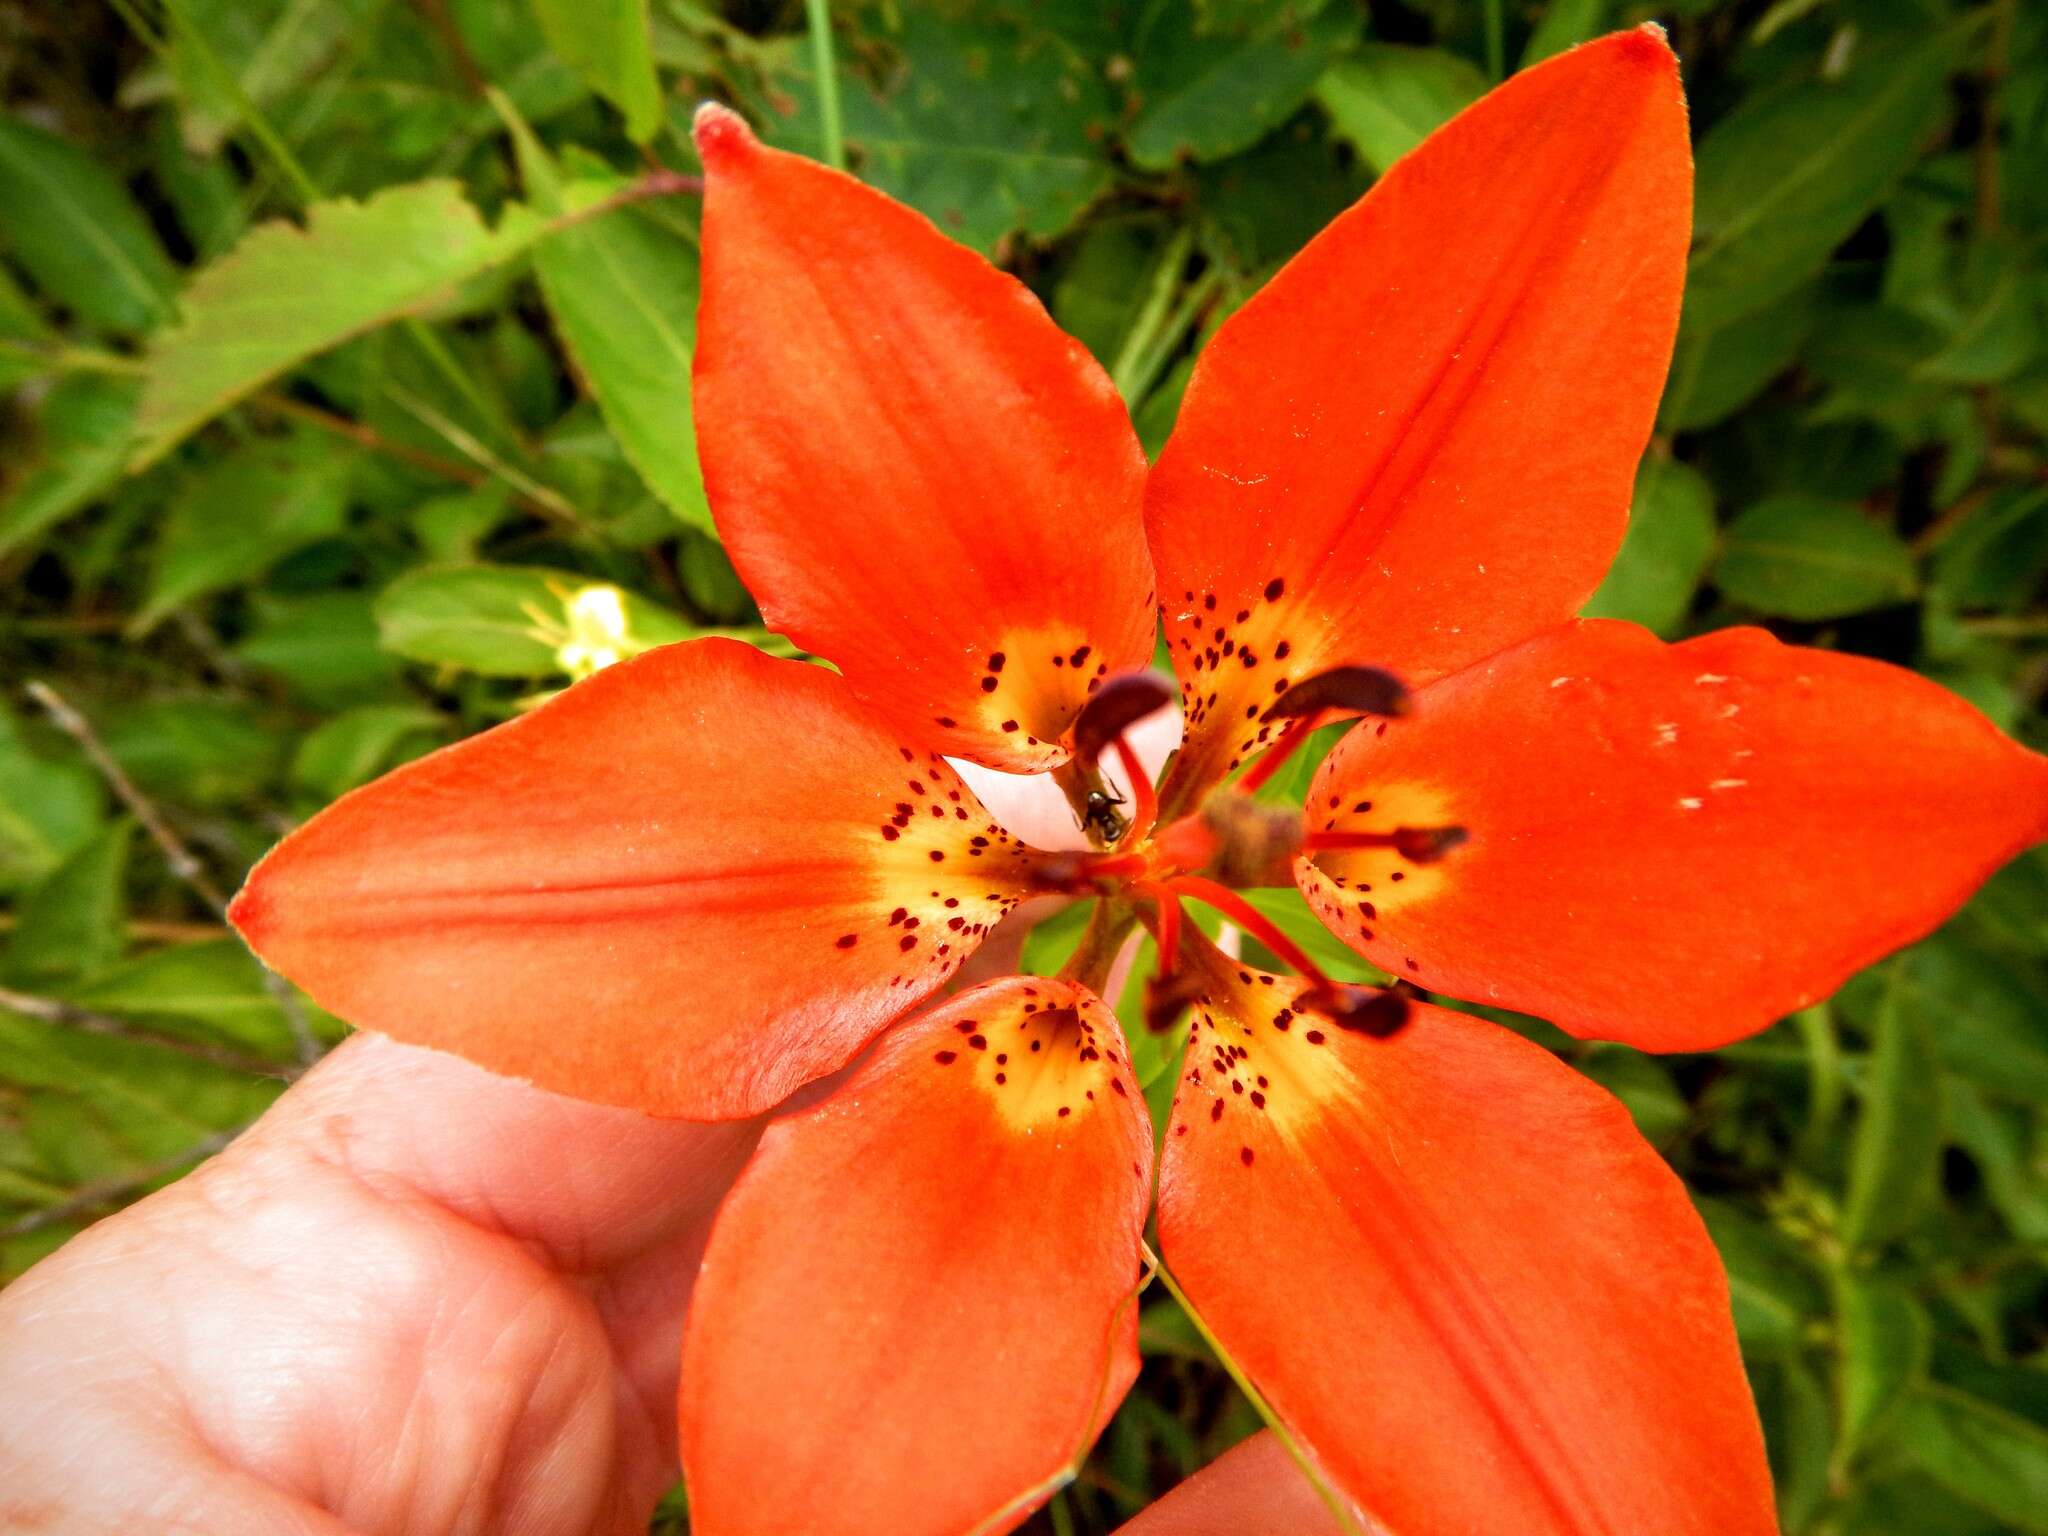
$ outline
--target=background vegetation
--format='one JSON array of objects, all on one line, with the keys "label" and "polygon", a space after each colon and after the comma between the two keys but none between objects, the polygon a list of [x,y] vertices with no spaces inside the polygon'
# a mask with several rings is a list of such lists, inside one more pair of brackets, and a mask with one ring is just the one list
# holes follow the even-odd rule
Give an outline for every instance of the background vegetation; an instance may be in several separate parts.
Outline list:
[{"label": "background vegetation", "polygon": [[[1111,370],[1152,449],[1167,436],[1192,355],[1227,310],[1426,131],[1500,76],[1598,31],[1656,16],[1682,54],[1699,147],[1698,229],[1683,334],[1621,563],[1592,606],[1675,636],[1735,621],[1921,668],[2040,746],[2048,540],[2048,8],[2000,0],[1561,1],[959,0],[834,6],[829,77],[796,0],[0,0],[0,677],[0,1280],[220,1143],[341,1029],[266,978],[216,920],[220,894],[284,828],[394,763],[497,721],[595,660],[588,645],[644,645],[715,627],[766,638],[712,531],[693,457],[687,385],[697,269],[687,116],[704,96],[739,103],[774,141],[828,157],[843,144],[855,170],[1022,274]],[[1955,1536],[2048,1529],[2048,861],[2015,864],[1943,932],[1756,1040],[1713,1056],[1654,1059],[1530,1029],[1615,1090],[1695,1191],[1725,1255],[1790,1531]],[[1035,1527],[1098,1532],[1252,1427],[1252,1415],[1167,1300],[1146,1313],[1147,1370],[1079,1483]]]}]

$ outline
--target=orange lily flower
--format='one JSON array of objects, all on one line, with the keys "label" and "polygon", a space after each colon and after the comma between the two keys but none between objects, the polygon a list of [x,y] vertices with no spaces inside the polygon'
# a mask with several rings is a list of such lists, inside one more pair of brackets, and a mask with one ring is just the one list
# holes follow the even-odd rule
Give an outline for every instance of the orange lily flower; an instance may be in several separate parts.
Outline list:
[{"label": "orange lily flower", "polygon": [[[1572,621],[1618,547],[1676,328],[1690,222],[1690,153],[1675,59],[1654,28],[1601,39],[1510,79],[1399,164],[1222,327],[1199,361],[1171,442],[1150,472],[1109,380],[1018,283],[856,180],[764,146],[720,107],[697,118],[707,178],[696,408],[707,488],[729,551],[772,626],[839,666],[838,675],[711,638],[607,668],[526,717],[403,768],[318,815],[259,864],[232,915],[258,953],[342,1017],[562,1092],[676,1117],[751,1117],[842,1071],[774,1119],[718,1219],[686,1326],[680,1393],[682,1456],[701,1533],[1008,1530],[1056,1488],[1130,1385],[1154,1138],[1116,1019],[1094,992],[1133,923],[1152,927],[1168,970],[1155,1001],[1194,1020],[1157,1180],[1161,1254],[1194,1306],[1326,1479],[1388,1530],[1740,1535],[1775,1529],[1769,1477],[1715,1253],[1680,1184],[1610,1096],[1539,1047],[1481,1018],[1327,980],[1236,892],[1292,877],[1338,935],[1401,980],[1655,1050],[1699,1049],[1748,1035],[1940,922],[2002,861],[2048,832],[2048,764],[1912,673],[1739,630],[1670,646],[1627,624]],[[1097,926],[1066,976],[995,980],[920,1010],[1012,907],[1044,892],[1098,895]],[[1055,777],[1096,833],[1086,852],[1028,847],[985,810],[947,759]],[[1131,761],[1160,614],[1178,678],[1187,736],[1158,787],[1136,776],[1129,821],[1104,799],[1097,758]],[[1319,769],[1304,819],[1243,794],[1320,720],[1368,714]],[[1245,967],[1180,920],[1184,900],[1208,902],[1297,964],[1294,977]]]}]

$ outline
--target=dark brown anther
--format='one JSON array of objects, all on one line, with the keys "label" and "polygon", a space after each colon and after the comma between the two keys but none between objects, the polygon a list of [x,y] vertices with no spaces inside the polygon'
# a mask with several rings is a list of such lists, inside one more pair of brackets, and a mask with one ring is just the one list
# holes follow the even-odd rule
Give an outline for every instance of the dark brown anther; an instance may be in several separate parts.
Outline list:
[{"label": "dark brown anther", "polygon": [[1072,755],[1083,764],[1092,764],[1108,747],[1138,721],[1175,700],[1175,686],[1161,674],[1147,670],[1122,674],[1108,679],[1088,698],[1072,726]]},{"label": "dark brown anther", "polygon": [[1410,999],[1398,984],[1386,990],[1346,985],[1339,985],[1304,998],[1304,1002],[1338,1028],[1378,1039],[1390,1038],[1406,1027],[1410,1018]]},{"label": "dark brown anther", "polygon": [[1400,680],[1385,670],[1368,666],[1342,666],[1316,674],[1295,683],[1263,712],[1263,721],[1313,715],[1329,708],[1376,716],[1397,717],[1407,714],[1411,697]]},{"label": "dark brown anther", "polygon": [[1400,827],[1394,833],[1394,847],[1401,856],[1416,864],[1432,863],[1464,844],[1469,836],[1464,826],[1450,825],[1432,828]]}]

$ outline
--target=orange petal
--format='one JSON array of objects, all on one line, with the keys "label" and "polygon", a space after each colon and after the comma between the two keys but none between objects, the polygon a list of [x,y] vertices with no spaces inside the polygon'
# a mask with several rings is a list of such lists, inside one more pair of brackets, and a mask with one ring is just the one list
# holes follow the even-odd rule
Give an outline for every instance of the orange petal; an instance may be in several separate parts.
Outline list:
[{"label": "orange petal", "polygon": [[1776,1530],[1764,1444],[1742,1370],[1718,1257],[1680,1182],[1641,1139],[1621,1104],[1537,1046],[1487,1021],[1420,1004],[1404,1030],[1385,1041],[1339,1030],[1297,1007],[1302,982],[1210,971],[1190,1036],[1188,1060],[1167,1136],[1158,1205],[1162,1257],[1210,1328],[1336,1483],[1391,1532],[1511,1532],[1558,1536],[1763,1536]]},{"label": "orange petal", "polygon": [[681,1441],[694,1529],[703,1536],[795,1532],[813,1536],[942,1536],[1011,1529],[1054,1490],[1051,1482],[1091,1440],[1136,1375],[1135,1302],[1151,1163],[1151,1131],[1113,1014],[1087,990],[1064,982],[1014,977],[970,990],[892,1031],[828,1099],[772,1125],[718,1217],[688,1317],[680,1398]]},{"label": "orange petal", "polygon": [[1115,1536],[1242,1536],[1258,1531],[1283,1536],[1349,1536],[1280,1440],[1272,1431],[1260,1431],[1211,1462],[1120,1529]]},{"label": "orange petal", "polygon": [[667,646],[599,673],[526,716],[409,765],[342,799],[285,840],[257,867],[230,914],[263,959],[348,1021],[579,1097],[695,1119],[750,1116],[846,1061],[883,1026],[942,982],[1023,893],[1031,855],[992,823],[949,767],[904,745],[830,673],[720,639]]},{"label": "orange petal", "polygon": [[1030,291],[896,202],[812,161],[761,146],[734,114],[710,105],[700,110],[696,137],[708,172],[703,225],[703,286],[694,374],[698,442],[711,504],[729,551],[771,625],[838,664],[857,690],[910,734],[949,753],[1015,772],[1049,768],[1066,757],[1061,741],[1096,678],[1147,663],[1154,649],[1153,587],[1142,534],[1143,455],[1115,389],[1082,347],[1059,332]]},{"label": "orange petal", "polygon": [[1635,466],[1647,440],[1675,335],[1690,219],[1691,166],[1676,62],[1656,29],[1648,28],[1603,38],[1516,76],[1426,140],[1226,322],[1199,359],[1173,434],[1147,485],[1147,518],[1169,638],[1193,726],[1173,797],[1176,809],[1258,744],[1256,714],[1289,682],[1336,664],[1375,663],[1417,685],[1567,619],[1595,589],[1623,536]]},{"label": "orange petal", "polygon": [[1936,927],[2001,863],[2048,832],[2048,760],[2017,746],[1957,696],[1914,674],[1863,658],[1783,645],[1760,630],[1729,630],[1672,646],[1631,625],[1592,620],[1529,642],[1419,692],[1409,718],[1356,726],[1321,768],[1309,799],[1311,832],[1458,825],[1468,840],[1432,864],[1414,865],[1390,849],[1324,854],[1296,863],[1303,891],[1327,924],[1376,963],[1433,990],[1541,1014],[1573,1033],[1663,1050],[1704,1049],[1742,1037],[1827,994],[1857,969]]}]

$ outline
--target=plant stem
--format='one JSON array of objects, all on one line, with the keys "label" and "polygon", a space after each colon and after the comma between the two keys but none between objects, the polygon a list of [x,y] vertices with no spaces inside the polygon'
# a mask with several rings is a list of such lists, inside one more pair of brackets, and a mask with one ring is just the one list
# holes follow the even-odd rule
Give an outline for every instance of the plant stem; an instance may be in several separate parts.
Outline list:
[{"label": "plant stem", "polygon": [[1145,1258],[1234,1381],[1304,1474],[1347,1536],[1364,1536],[1355,1514],[1317,1466],[1308,1457],[1265,1399],[1217,1338],[1167,1268],[1148,1245],[1144,1248]]},{"label": "plant stem", "polygon": [[[225,923],[228,899],[220,887],[150,799],[132,781],[95,732],[89,721],[52,687],[39,681],[30,681],[25,689],[63,733],[70,737],[157,846],[172,874]],[[264,966],[259,972],[286,1022],[302,1064],[311,1065],[323,1052],[299,999],[287,982]]]},{"label": "plant stem", "polygon": [[829,0],[805,0],[812,65],[816,80],[823,160],[830,166],[843,171],[846,167],[840,97],[834,57]]}]

